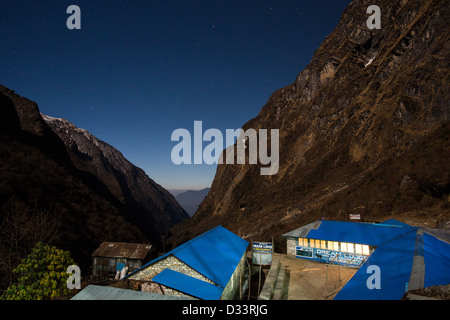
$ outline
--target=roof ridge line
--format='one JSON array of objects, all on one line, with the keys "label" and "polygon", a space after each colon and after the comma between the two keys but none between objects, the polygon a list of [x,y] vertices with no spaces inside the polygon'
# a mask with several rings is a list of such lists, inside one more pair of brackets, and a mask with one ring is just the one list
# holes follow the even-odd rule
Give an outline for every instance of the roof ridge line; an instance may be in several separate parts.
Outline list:
[{"label": "roof ridge line", "polygon": [[[185,262],[178,258],[175,254],[180,251],[188,247],[197,240],[202,238],[218,228],[222,228],[227,231],[223,226],[219,225],[203,233],[171,250],[168,252],[152,260],[146,264],[137,269],[131,273],[125,276],[124,278],[128,278],[142,270],[163,259],[166,258],[171,255],[175,257],[191,268],[193,268]],[[214,282],[214,281],[205,276],[205,277]]]},{"label": "roof ridge line", "polygon": [[416,227],[410,227],[413,228],[413,229],[398,236],[394,238],[390,239],[387,241],[383,243],[378,246],[377,247],[377,248],[383,246],[388,243],[395,241],[407,235],[408,235],[413,232],[417,232],[419,229],[423,229],[424,228]]}]

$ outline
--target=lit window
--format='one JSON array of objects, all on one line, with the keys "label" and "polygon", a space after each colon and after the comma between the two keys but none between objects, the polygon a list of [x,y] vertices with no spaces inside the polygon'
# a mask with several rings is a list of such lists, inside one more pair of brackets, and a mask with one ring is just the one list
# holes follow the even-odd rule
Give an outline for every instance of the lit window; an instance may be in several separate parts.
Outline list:
[{"label": "lit window", "polygon": [[308,247],[308,239],[303,238],[299,238],[299,246],[303,246]]},{"label": "lit window", "polygon": [[358,244],[355,244],[355,250],[356,254],[363,254],[363,252],[362,245]]},{"label": "lit window", "polygon": [[341,243],[341,251],[343,252],[347,252],[347,243]]},{"label": "lit window", "polygon": [[321,249],[327,249],[326,241],[323,241],[322,239],[321,244]]},{"label": "lit window", "polygon": [[347,252],[350,253],[354,253],[354,244],[352,243],[348,243],[347,246]]},{"label": "lit window", "polygon": [[339,251],[339,242],[333,242],[333,247],[334,251]]},{"label": "lit window", "polygon": [[369,246],[367,245],[363,245],[363,255],[370,255],[369,248]]},{"label": "lit window", "polygon": [[333,242],[331,241],[327,241],[327,249],[332,250],[333,250]]}]

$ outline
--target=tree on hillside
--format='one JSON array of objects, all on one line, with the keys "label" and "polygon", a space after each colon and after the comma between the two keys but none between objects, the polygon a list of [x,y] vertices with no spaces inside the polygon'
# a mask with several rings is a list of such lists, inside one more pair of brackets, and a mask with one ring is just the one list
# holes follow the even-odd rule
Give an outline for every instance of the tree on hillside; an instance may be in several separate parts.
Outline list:
[{"label": "tree on hillside", "polygon": [[13,270],[13,274],[17,276],[17,281],[6,289],[0,298],[7,300],[48,300],[61,298],[70,294],[70,290],[67,287],[67,281],[70,275],[66,272],[68,267],[75,264],[71,256],[70,252],[61,250],[54,247],[38,243],[31,253],[24,259],[20,263],[17,268]]},{"label": "tree on hillside", "polygon": [[62,220],[62,216],[59,210],[51,203],[43,204],[36,198],[33,205],[29,205],[15,196],[14,196],[6,203],[0,207],[0,270],[1,274],[0,281],[0,291],[12,284],[13,276],[12,271],[20,262],[24,258],[35,248],[38,243],[49,244],[57,236]]}]

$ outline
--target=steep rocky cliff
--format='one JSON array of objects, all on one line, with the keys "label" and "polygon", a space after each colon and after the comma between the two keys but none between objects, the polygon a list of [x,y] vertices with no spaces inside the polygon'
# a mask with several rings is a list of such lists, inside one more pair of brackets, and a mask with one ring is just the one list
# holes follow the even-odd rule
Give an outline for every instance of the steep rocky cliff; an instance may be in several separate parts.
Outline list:
[{"label": "steep rocky cliff", "polygon": [[[450,2],[443,0],[379,0],[375,1],[355,0],[346,9],[339,24],[318,49],[311,61],[292,84],[275,92],[256,118],[249,121],[243,128],[280,129],[280,168],[277,176],[261,177],[258,165],[219,165],[210,193],[192,219],[174,229],[174,241],[197,234],[217,224],[221,224],[247,238],[269,239],[308,222],[318,219],[348,219],[350,213],[360,213],[363,221],[376,221],[389,216],[435,226],[445,223],[450,218],[450,167],[449,124],[450,117],[449,86],[450,37],[449,32]],[[378,5],[383,13],[381,30],[367,28],[366,22],[370,15],[365,12],[370,5]]]}]

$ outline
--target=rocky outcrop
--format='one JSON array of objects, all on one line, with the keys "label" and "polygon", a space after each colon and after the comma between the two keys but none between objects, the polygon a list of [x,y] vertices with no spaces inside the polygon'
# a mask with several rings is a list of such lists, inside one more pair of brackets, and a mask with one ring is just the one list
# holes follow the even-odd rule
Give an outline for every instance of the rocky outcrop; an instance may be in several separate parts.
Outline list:
[{"label": "rocky outcrop", "polygon": [[[448,122],[450,118],[449,89],[449,67],[450,55],[448,18],[450,14],[449,1],[433,0],[372,1],[355,0],[346,9],[339,24],[318,49],[311,62],[292,84],[275,92],[256,118],[244,125],[244,129],[280,129],[280,168],[277,176],[261,177],[258,166],[246,165],[219,165],[210,193],[192,220],[172,231],[176,236],[187,232],[196,234],[218,223],[248,238],[259,236],[259,239],[279,234],[291,228],[320,218],[337,219],[348,219],[349,213],[361,213],[364,220],[379,220],[385,215],[420,214],[422,218],[435,221],[449,210],[448,199],[450,180],[448,161]],[[369,16],[366,12],[369,5],[378,5],[382,12],[382,29],[369,30],[365,24]],[[408,191],[400,190],[404,175],[412,176],[416,182],[409,184]],[[440,186],[434,194],[432,186]]]}]

